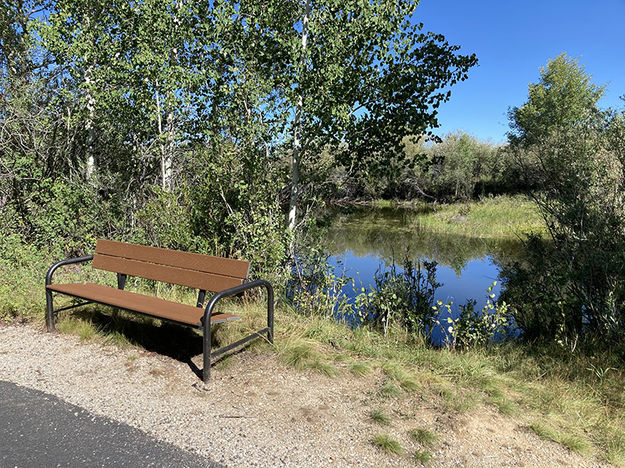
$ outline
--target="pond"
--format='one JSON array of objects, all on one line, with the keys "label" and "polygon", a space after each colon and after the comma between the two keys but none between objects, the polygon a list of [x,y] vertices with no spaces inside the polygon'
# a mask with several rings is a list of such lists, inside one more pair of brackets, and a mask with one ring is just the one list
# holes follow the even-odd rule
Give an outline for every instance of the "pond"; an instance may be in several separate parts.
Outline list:
[{"label": "pond", "polygon": [[[357,288],[363,287],[368,289],[375,284],[375,273],[389,269],[393,262],[400,266],[405,259],[435,261],[438,265],[436,272],[436,280],[443,285],[437,289],[435,299],[445,303],[452,302],[452,314],[457,317],[460,305],[470,300],[476,300],[476,310],[480,310],[486,303],[487,289],[494,281],[498,281],[493,291],[498,297],[501,290],[498,278],[501,266],[520,259],[522,255],[521,243],[518,239],[502,240],[484,239],[430,232],[420,229],[418,219],[422,214],[411,208],[381,208],[359,207],[355,208],[335,208],[330,212],[324,238],[325,247],[331,256],[329,260],[338,275],[344,270],[345,276],[353,278]],[[442,329],[436,328],[432,332],[432,341],[440,345],[446,340]],[[349,284],[342,289],[346,295],[353,298],[356,294],[353,285]],[[441,321],[447,317],[438,317]]]}]

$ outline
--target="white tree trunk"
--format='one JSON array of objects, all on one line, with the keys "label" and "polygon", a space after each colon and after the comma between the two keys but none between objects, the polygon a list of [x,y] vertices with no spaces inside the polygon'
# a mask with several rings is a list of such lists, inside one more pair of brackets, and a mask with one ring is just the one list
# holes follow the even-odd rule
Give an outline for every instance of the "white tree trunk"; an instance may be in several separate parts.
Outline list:
[{"label": "white tree trunk", "polygon": [[301,132],[303,105],[303,93],[301,89],[301,77],[304,72],[308,35],[308,25],[311,8],[311,0],[306,0],[304,15],[302,19],[302,25],[301,56],[299,70],[298,97],[298,101],[295,112],[295,119],[293,125],[293,147],[291,165],[291,194],[289,210],[289,229],[293,232],[296,226],[297,212],[297,204],[299,196],[299,178],[301,154],[302,152]]},{"label": "white tree trunk", "polygon": [[95,139],[95,131],[94,127],[95,113],[95,109],[96,103],[91,91],[91,88],[94,82],[92,76],[92,65],[86,71],[85,76],[85,80],[87,91],[87,97],[86,95],[88,116],[85,126],[87,131],[86,157],[87,155],[85,173],[87,181],[92,181],[95,173],[94,143]]},{"label": "white tree trunk", "polygon": [[[171,156],[168,150],[168,141],[162,139],[163,131],[162,115],[161,108],[160,96],[157,90],[156,94],[157,116],[157,123],[159,139],[162,140],[159,142],[161,157],[161,179],[162,189],[166,191],[170,191],[171,179]],[[170,116],[168,115],[168,121]],[[158,88],[158,81],[157,86]]]}]

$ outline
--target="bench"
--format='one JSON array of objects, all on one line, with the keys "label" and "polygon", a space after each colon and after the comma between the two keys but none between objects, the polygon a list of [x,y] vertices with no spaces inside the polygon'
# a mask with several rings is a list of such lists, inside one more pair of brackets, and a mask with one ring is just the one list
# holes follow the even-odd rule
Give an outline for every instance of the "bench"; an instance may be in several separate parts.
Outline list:
[{"label": "bench", "polygon": [[[59,261],[50,267],[46,276],[46,324],[49,331],[55,331],[55,313],[90,303],[97,303],[158,318],[202,330],[203,334],[203,380],[206,384],[210,379],[211,359],[246,343],[255,338],[265,336],[273,344],[274,291],[270,283],[265,280],[247,281],[250,263],[245,261],[113,241],[98,238],[95,254]],[[216,304],[223,298],[241,294],[248,290],[264,287],[267,291],[267,327],[253,333],[233,343],[216,350],[211,350],[211,325],[239,319],[234,315],[214,311]],[[196,307],[124,290],[128,275],[189,287],[198,290]],[[52,278],[54,273],[60,266],[92,261],[93,268],[117,273],[117,288],[91,283],[52,284]],[[80,303],[54,310],[53,292],[82,299]],[[204,308],[206,292],[215,293]]]}]

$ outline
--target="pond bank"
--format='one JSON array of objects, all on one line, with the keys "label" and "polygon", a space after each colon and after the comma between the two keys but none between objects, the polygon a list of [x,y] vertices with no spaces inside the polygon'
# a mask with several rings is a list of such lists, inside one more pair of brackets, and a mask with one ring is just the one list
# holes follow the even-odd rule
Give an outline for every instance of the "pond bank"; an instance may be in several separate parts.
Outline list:
[{"label": "pond bank", "polygon": [[449,204],[430,203],[422,201],[396,201],[392,200],[354,201],[337,200],[330,203],[330,211],[348,211],[365,207],[374,209],[403,209],[412,216],[412,228],[443,234],[485,239],[518,239],[519,235],[526,232],[533,232],[540,233],[544,232],[544,222],[535,204],[525,196],[500,196],[487,198],[477,201],[460,202]]},{"label": "pond bank", "polygon": [[[493,406],[453,407],[454,399],[463,401],[471,397],[461,388],[449,387],[445,376],[424,378],[414,368],[406,371],[419,381],[419,387],[404,388],[392,376],[399,377],[397,368],[372,367],[370,371],[356,377],[351,359],[333,360],[338,372],[332,378],[314,369],[298,370],[282,362],[295,343],[283,327],[292,320],[282,315],[278,341],[282,344],[275,355],[271,348],[263,347],[241,353],[216,369],[210,392],[198,392],[191,384],[197,379],[184,362],[135,347],[120,349],[115,345],[81,341],[74,336],[44,333],[31,326],[0,326],[0,379],[48,392],[93,413],[127,423],[157,438],[197,454],[210,456],[221,463],[244,466],[405,466],[429,458],[429,466],[581,466],[602,466],[599,460],[584,458],[555,443],[542,439],[530,430],[525,416],[507,416]],[[381,433],[401,444],[402,454],[388,454],[371,442]],[[389,422],[381,423],[372,417],[373,413],[386,415]],[[307,342],[321,351],[324,345],[310,338]]]}]

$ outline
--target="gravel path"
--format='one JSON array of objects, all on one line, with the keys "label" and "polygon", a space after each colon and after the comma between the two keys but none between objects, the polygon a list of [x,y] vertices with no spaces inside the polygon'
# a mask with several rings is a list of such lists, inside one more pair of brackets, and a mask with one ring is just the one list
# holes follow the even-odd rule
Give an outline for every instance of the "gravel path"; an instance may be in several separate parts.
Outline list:
[{"label": "gravel path", "polygon": [[[416,448],[407,435],[408,429],[416,427],[433,427],[439,435],[439,442],[433,453],[432,466],[600,466],[595,462],[581,457],[554,443],[542,440],[513,421],[491,411],[457,417],[442,413],[432,404],[414,399],[389,407],[396,415],[391,426],[380,428],[367,416],[376,403],[371,395],[380,376],[353,378],[346,374],[332,379],[312,373],[297,372],[284,367],[271,355],[249,351],[240,353],[229,367],[215,370],[208,391],[199,391],[193,384],[199,381],[186,364],[164,356],[137,349],[121,350],[114,346],[81,341],[73,336],[46,333],[31,326],[0,326],[0,379],[49,393],[95,414],[128,424],[160,440],[228,466],[408,466],[414,464],[409,453]],[[371,445],[370,440],[377,432],[387,432],[399,440],[408,453],[403,456],[388,456]]]}]

